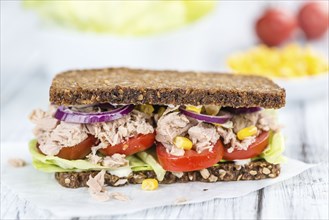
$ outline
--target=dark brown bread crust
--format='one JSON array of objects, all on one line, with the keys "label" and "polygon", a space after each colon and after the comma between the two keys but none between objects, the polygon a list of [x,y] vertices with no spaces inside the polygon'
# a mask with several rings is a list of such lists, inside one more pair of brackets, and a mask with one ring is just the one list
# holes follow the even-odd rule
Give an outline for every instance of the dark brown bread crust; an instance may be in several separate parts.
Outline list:
[{"label": "dark brown bread crust", "polygon": [[279,108],[285,106],[285,90],[274,83],[269,79],[263,77],[226,74],[194,72],[162,71],[121,68],[110,68],[108,69],[101,69],[79,70],[65,72],[56,76],[53,81],[50,90],[50,102],[59,105],[77,105],[102,103],[125,104],[139,104],[178,105],[214,105],[236,107],[252,107]]},{"label": "dark brown bread crust", "polygon": [[[170,172],[166,172],[164,180],[159,183],[163,184],[182,183],[196,181],[207,182],[228,181],[251,180],[257,180],[277,177],[280,173],[280,165],[278,164],[274,165],[263,160],[254,161],[246,165],[237,165],[231,162],[220,163],[219,166],[207,168],[202,175],[200,171],[184,172],[183,176],[179,178]],[[90,175],[95,176],[99,171],[89,171],[87,172],[69,172],[55,173],[55,178],[62,186],[70,188],[87,187],[86,183],[88,180]],[[154,171],[137,171],[129,175],[128,178],[120,178],[114,175],[107,173],[105,175],[105,184],[111,186],[120,186],[128,184],[126,183],[135,184],[140,184],[145,178],[156,178]]]}]

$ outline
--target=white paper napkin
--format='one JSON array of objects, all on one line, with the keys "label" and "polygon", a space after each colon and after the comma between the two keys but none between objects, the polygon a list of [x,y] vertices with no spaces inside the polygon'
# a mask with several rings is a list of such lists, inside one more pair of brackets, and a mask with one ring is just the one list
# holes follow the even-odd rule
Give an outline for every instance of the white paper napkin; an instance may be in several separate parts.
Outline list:
[{"label": "white paper napkin", "polygon": [[[32,167],[30,157],[28,151],[27,143],[1,143],[1,159],[2,166],[1,183],[8,187],[22,198],[29,201],[38,207],[46,210],[59,217],[66,218],[77,216],[113,215],[130,213],[150,208],[169,205],[174,205],[195,203],[218,198],[230,198],[239,197],[273,184],[283,181],[299,174],[316,165],[303,163],[303,162],[288,158],[288,162],[282,165],[282,170],[280,176],[274,179],[269,179],[254,181],[203,183],[199,182],[189,183],[180,183],[168,185],[160,185],[158,189],[154,191],[143,191],[140,185],[130,185],[122,187],[108,187],[109,193],[116,192],[122,193],[131,199],[128,201],[121,201],[113,199],[105,202],[99,202],[90,197],[87,188],[69,189],[60,186],[54,178],[54,174],[43,173],[36,170]],[[7,162],[9,159],[18,157],[24,159],[29,165],[19,168],[11,167]]]}]

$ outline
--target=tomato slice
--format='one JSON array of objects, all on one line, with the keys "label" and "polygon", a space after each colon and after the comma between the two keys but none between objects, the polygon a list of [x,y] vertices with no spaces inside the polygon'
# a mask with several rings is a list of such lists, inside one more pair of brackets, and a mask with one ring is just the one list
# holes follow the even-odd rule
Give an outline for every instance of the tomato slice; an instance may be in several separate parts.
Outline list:
[{"label": "tomato slice", "polygon": [[234,150],[233,152],[229,153],[227,150],[225,147],[223,159],[226,160],[232,160],[249,159],[254,157],[257,156],[262,153],[264,149],[268,146],[269,142],[269,132],[262,132],[257,138],[256,136],[256,141],[251,145],[249,146],[247,150]]},{"label": "tomato slice", "polygon": [[128,155],[131,155],[141,151],[143,151],[151,147],[154,143],[155,137],[155,133],[150,133],[148,134],[144,134],[146,135],[141,134],[137,136],[130,138],[126,141],[122,143],[112,146],[110,145],[106,148],[98,150],[102,153],[102,154],[110,156],[116,153]]},{"label": "tomato slice", "polygon": [[224,147],[220,139],[214,146],[212,151],[204,150],[203,152],[199,153],[193,150],[187,150],[183,156],[178,156],[172,155],[167,152],[165,147],[160,143],[158,143],[156,149],[158,160],[161,165],[165,170],[170,171],[175,171],[182,172],[198,170],[204,169],[212,166],[221,160],[223,156],[224,151]]},{"label": "tomato slice", "polygon": [[66,147],[62,148],[56,156],[57,156],[64,159],[71,160],[82,159],[86,157],[91,151],[91,147],[95,144],[97,140],[94,136],[90,135],[88,135],[88,136],[85,140],[78,144],[74,146],[70,147]]}]

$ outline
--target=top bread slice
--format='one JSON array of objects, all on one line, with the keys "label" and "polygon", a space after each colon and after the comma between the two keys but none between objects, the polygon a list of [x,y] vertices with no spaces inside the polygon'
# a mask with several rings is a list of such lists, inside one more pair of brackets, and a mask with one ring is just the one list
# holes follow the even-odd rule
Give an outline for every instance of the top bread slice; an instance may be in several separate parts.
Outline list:
[{"label": "top bread slice", "polygon": [[93,69],[69,71],[59,74],[53,79],[50,91],[50,102],[57,105],[79,105],[105,103],[120,104],[141,104],[174,105],[214,105],[234,107],[250,107],[279,108],[285,106],[285,90],[274,83],[268,78],[256,76],[226,74],[202,72],[188,72],[166,71],[120,68],[108,68],[106,69]]}]

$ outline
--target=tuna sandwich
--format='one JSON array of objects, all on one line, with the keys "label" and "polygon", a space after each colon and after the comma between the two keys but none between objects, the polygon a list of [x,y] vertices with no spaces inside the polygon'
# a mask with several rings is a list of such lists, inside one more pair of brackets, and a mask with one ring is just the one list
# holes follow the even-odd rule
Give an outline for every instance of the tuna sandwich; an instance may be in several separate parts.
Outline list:
[{"label": "tuna sandwich", "polygon": [[118,186],[143,183],[148,180],[154,183],[166,184],[195,181],[209,182],[255,180],[277,177],[280,173],[280,165],[284,160],[283,156],[284,144],[276,116],[276,109],[285,106],[285,91],[267,78],[255,76],[194,72],[160,71],[120,68],[67,71],[54,77],[50,90],[50,104],[47,110],[36,109],[30,115],[30,119],[35,125],[33,132],[35,137],[30,143],[30,150],[35,168],[44,172],[54,173],[56,180],[64,187],[74,188],[92,185],[92,180],[101,179],[105,185]]}]

